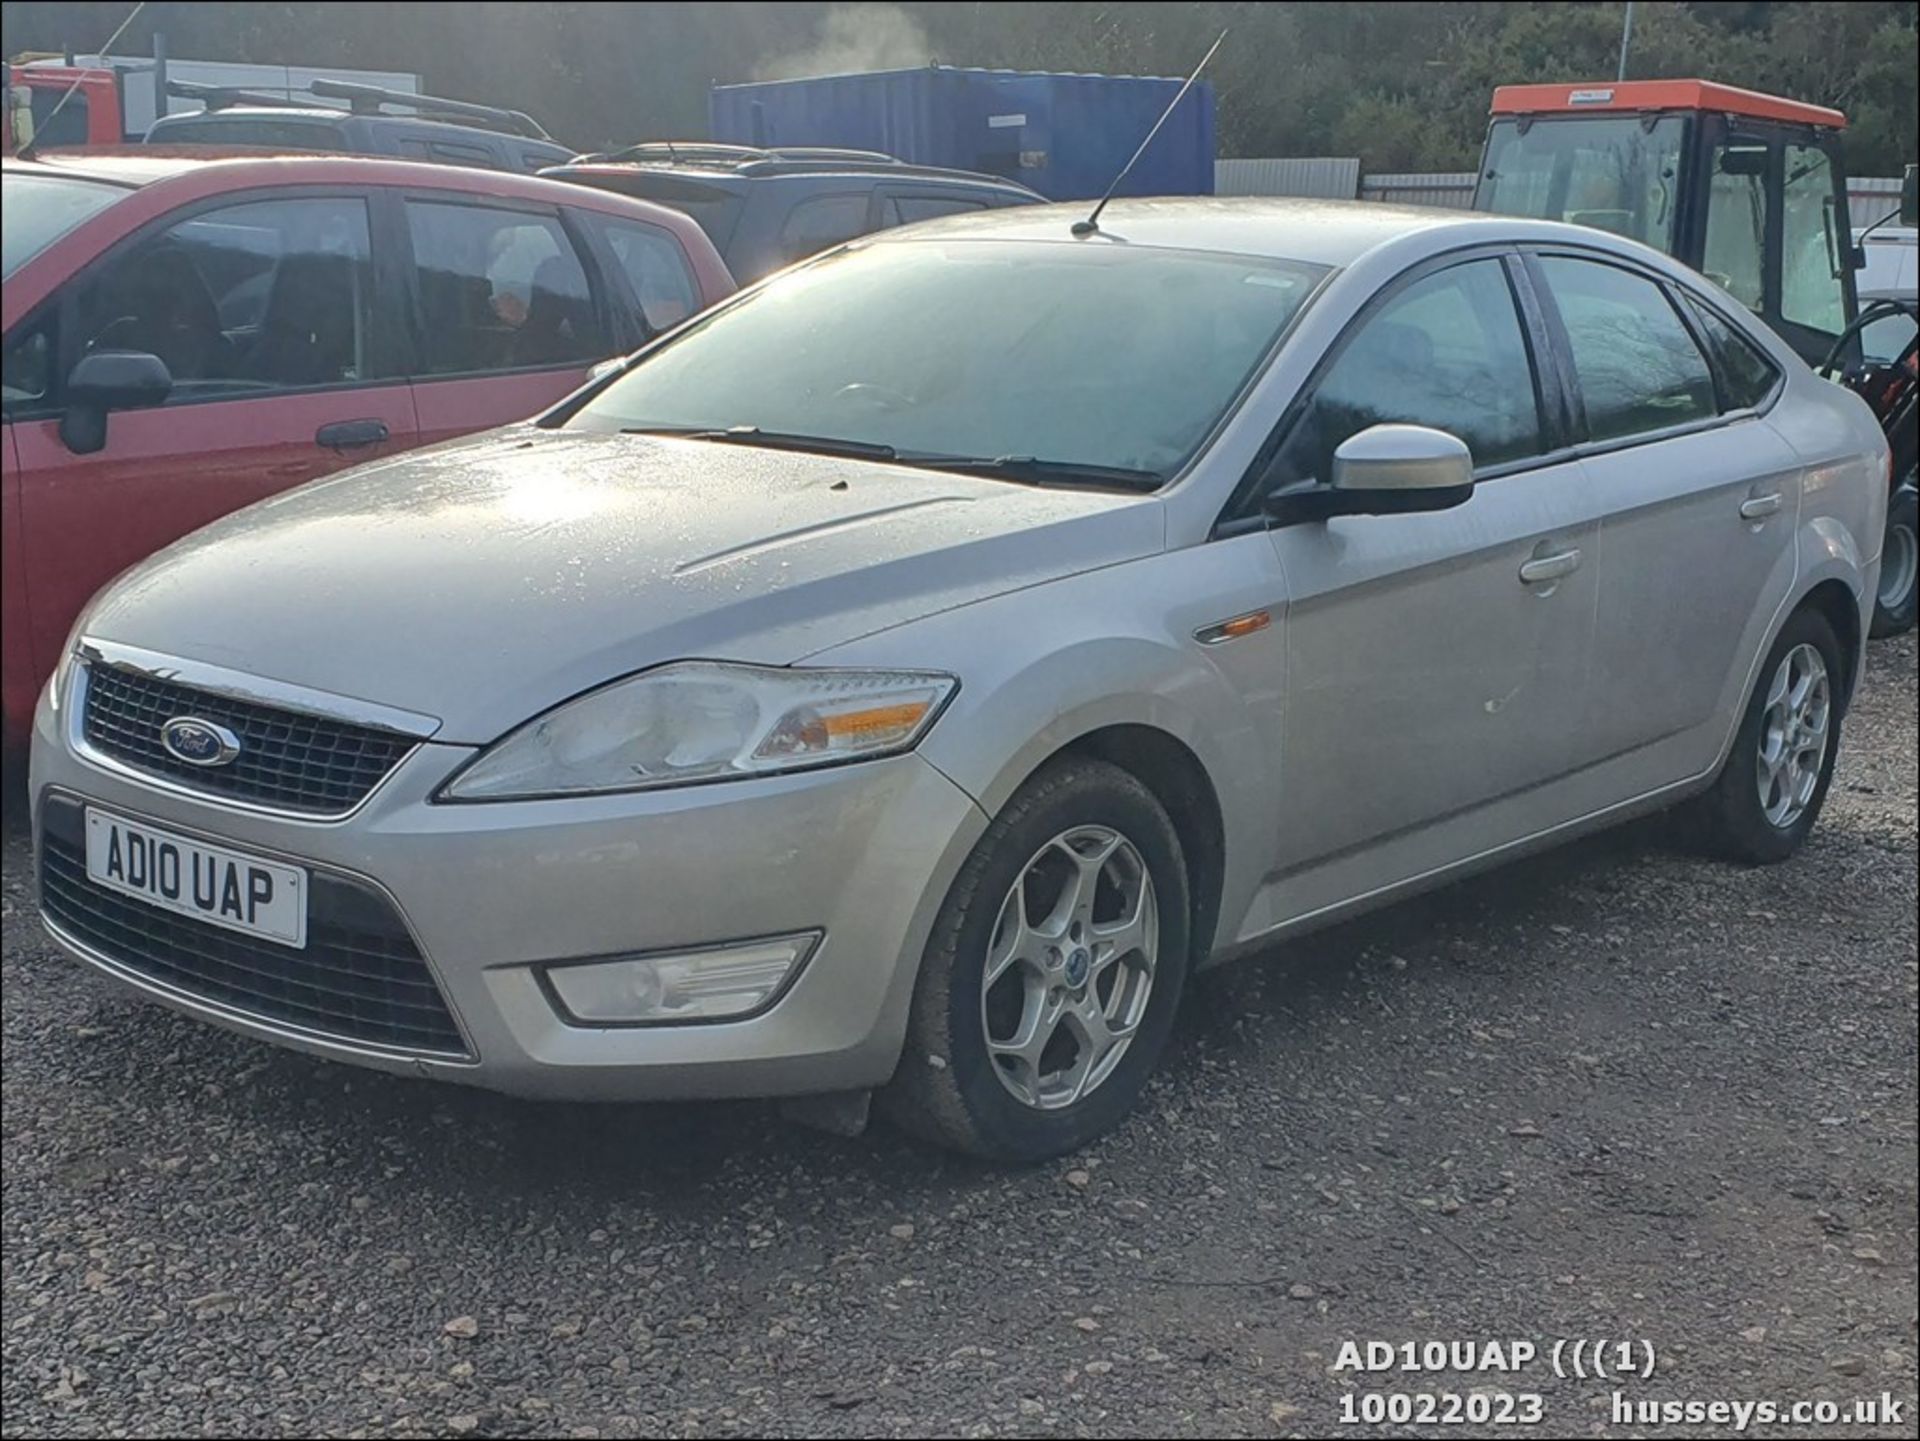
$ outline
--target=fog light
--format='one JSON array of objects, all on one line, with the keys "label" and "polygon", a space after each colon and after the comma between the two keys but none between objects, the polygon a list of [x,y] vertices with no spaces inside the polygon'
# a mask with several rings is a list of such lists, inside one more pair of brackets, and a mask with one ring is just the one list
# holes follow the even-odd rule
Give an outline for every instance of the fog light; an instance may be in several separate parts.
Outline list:
[{"label": "fog light", "polygon": [[547,966],[544,974],[566,1018],[585,1024],[638,1024],[733,1019],[756,1013],[771,1003],[808,957],[819,937],[811,933],[694,950]]}]

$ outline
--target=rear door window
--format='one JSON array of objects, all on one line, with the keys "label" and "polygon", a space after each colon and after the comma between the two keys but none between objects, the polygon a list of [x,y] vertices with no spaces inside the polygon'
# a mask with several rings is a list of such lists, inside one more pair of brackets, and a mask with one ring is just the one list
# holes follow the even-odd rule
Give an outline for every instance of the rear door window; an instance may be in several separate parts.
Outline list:
[{"label": "rear door window", "polygon": [[422,334],[421,370],[429,374],[466,374],[587,363],[604,357],[609,351],[581,256],[556,216],[486,206],[410,199],[405,204],[416,267]]},{"label": "rear door window", "polygon": [[376,320],[366,204],[356,196],[250,202],[203,211],[124,251],[85,281],[75,303],[81,351],[120,349],[154,353],[166,363],[175,381],[169,403],[220,395],[346,384],[379,378],[373,335]]},{"label": "rear door window", "polygon": [[797,261],[869,232],[870,194],[863,192],[818,196],[802,201],[786,217],[781,230],[780,248],[784,261]]},{"label": "rear door window", "polygon": [[1589,438],[1601,442],[1657,431],[1715,416],[1717,407],[1709,364],[1662,290],[1655,282],[1614,265],[1560,256],[1544,256],[1539,262],[1567,333],[1574,369],[1585,407]]},{"label": "rear door window", "polygon": [[921,194],[888,195],[883,206],[883,225],[893,226],[955,214],[977,211],[987,208],[983,201],[964,197]]},{"label": "rear door window", "polygon": [[425,140],[415,137],[404,137],[399,142],[399,151],[404,156],[423,159],[436,163],[495,169],[500,168],[497,155],[483,146],[438,140]]},{"label": "rear door window", "polygon": [[1332,454],[1345,439],[1375,424],[1403,423],[1433,427],[1450,433],[1469,445],[1476,468],[1500,465],[1541,453],[1545,448],[1533,371],[1512,292],[1500,261],[1488,258],[1451,267],[1408,284],[1352,333],[1313,389],[1312,397],[1283,445],[1274,479],[1277,484],[1330,479]]}]

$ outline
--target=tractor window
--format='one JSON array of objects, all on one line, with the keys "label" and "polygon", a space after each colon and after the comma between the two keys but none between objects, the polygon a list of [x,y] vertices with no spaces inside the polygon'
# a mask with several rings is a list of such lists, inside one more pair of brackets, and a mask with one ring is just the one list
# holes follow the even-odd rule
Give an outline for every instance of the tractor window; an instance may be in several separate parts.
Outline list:
[{"label": "tractor window", "polygon": [[1713,147],[1702,271],[1749,309],[1760,312],[1764,305],[1764,256],[1767,215],[1767,175],[1769,154],[1766,142],[1734,141]]},{"label": "tractor window", "polygon": [[1638,116],[1580,115],[1563,119],[1538,119],[1523,131],[1517,121],[1498,120],[1489,133],[1485,167],[1476,192],[1475,209],[1582,224],[1639,240],[1670,252],[1684,120],[1666,115],[1647,126]]},{"label": "tractor window", "polygon": [[1791,143],[1786,147],[1783,195],[1781,319],[1832,336],[1838,334],[1846,322],[1842,267],[1850,261],[1851,236],[1841,233],[1831,162],[1824,149]]}]

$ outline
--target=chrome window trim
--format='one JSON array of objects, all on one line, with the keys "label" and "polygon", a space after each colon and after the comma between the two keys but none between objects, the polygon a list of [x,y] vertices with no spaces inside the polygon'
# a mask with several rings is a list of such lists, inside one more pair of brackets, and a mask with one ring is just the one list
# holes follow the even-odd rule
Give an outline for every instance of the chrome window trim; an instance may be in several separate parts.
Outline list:
[{"label": "chrome window trim", "polygon": [[[70,749],[86,763],[144,787],[218,808],[309,824],[337,824],[354,816],[383,789],[423,741],[439,730],[441,721],[421,714],[258,677],[201,662],[181,660],[136,647],[84,637],[76,645],[76,661],[64,701],[67,739]],[[410,737],[417,743],[403,752],[384,776],[349,808],[337,811],[304,810],[251,800],[201,788],[128,763],[95,747],[85,734],[86,701],[90,668],[97,663],[239,700]]]}]

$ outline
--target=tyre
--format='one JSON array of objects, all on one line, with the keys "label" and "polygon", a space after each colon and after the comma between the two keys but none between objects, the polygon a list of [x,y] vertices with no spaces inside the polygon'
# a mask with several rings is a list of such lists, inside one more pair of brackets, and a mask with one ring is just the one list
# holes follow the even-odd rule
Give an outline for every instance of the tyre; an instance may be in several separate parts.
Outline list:
[{"label": "tyre", "polygon": [[1714,787],[1697,804],[1698,829],[1704,846],[1713,853],[1748,864],[1772,864],[1793,855],[1815,825],[1831,782],[1844,707],[1846,661],[1830,623],[1817,612],[1805,608],[1790,616],[1760,669],[1731,752]]},{"label": "tyre", "polygon": [[1890,506],[1883,549],[1881,576],[1870,633],[1874,639],[1903,634],[1914,628],[1920,597],[1920,523],[1916,522],[1917,497],[1911,472],[1907,483],[1894,494]]},{"label": "tyre", "polygon": [[884,1114],[921,1139],[997,1161],[1027,1164],[1072,1151],[1117,1125],[1133,1105],[1165,1044],[1189,968],[1189,882],[1179,837],[1164,808],[1134,775],[1104,760],[1069,758],[1045,767],[1009,801],[963,865],[935,922],[914,994],[906,1042],[896,1075],[878,1098]]}]

